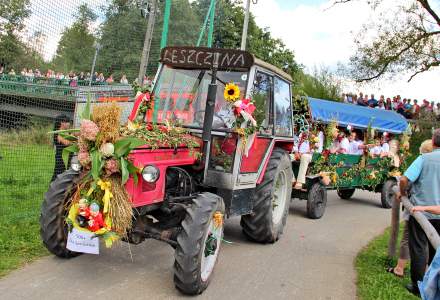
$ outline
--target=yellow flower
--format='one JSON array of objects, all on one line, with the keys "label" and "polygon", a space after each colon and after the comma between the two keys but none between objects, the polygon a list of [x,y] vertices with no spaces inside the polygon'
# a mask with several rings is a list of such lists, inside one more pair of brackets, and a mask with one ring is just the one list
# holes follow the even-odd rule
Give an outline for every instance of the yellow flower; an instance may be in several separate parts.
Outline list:
[{"label": "yellow flower", "polygon": [[230,84],[226,84],[224,91],[224,97],[226,101],[234,103],[240,96],[240,90],[238,86],[232,83],[228,83]]}]

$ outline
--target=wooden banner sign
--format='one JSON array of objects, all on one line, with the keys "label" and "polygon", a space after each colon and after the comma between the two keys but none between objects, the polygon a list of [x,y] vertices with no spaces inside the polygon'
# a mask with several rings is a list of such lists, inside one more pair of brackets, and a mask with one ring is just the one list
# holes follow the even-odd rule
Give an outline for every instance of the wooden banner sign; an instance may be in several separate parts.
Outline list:
[{"label": "wooden banner sign", "polygon": [[218,70],[247,70],[254,64],[254,58],[249,52],[238,50],[201,47],[165,47],[161,52],[160,61],[165,64],[176,68],[197,69],[210,69],[217,65]]}]

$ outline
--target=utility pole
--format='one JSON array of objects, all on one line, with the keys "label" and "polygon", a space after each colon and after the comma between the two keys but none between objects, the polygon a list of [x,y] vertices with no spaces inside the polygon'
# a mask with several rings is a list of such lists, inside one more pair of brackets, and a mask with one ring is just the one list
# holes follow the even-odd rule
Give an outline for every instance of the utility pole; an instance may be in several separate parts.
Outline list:
[{"label": "utility pole", "polygon": [[245,14],[242,36],[241,45],[240,49],[243,50],[247,49],[246,48],[246,44],[248,28],[249,19],[250,9],[250,1],[252,0],[247,0]]},{"label": "utility pole", "polygon": [[101,49],[101,46],[99,42],[95,41],[94,43],[95,51],[94,57],[93,59],[91,72],[89,80],[89,88],[91,87],[92,83],[92,79],[94,75],[96,63],[97,58],[99,50]]},{"label": "utility pole", "polygon": [[141,87],[143,84],[143,80],[148,64],[149,57],[152,38],[153,36],[155,19],[157,11],[157,0],[150,0],[150,5],[148,21],[147,26],[147,30],[145,36],[142,55],[140,66],[140,68],[138,78],[138,82]]}]

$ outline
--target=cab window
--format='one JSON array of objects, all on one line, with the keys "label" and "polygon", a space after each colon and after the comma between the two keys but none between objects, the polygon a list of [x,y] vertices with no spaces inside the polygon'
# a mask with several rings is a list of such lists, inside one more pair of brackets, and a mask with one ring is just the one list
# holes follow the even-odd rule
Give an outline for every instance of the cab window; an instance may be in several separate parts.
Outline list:
[{"label": "cab window", "polygon": [[282,136],[291,137],[293,133],[292,126],[292,114],[291,105],[290,84],[282,79],[275,77],[274,80],[274,97],[275,127],[275,135]]},{"label": "cab window", "polygon": [[252,100],[256,107],[254,114],[254,116],[260,129],[260,134],[272,134],[272,127],[269,125],[272,124],[271,115],[271,99],[273,83],[273,77],[269,75],[262,72],[258,71],[255,77],[252,93]]}]

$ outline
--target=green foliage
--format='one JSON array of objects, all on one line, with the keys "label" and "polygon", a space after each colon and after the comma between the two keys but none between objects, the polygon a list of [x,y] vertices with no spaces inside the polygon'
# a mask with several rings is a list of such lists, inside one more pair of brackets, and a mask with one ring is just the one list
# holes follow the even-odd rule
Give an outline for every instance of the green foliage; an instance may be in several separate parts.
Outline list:
[{"label": "green foliage", "polygon": [[326,68],[322,68],[319,70],[315,69],[312,75],[304,73],[303,71],[298,72],[294,78],[295,83],[294,88],[294,93],[297,94],[302,92],[309,96],[314,98],[331,100],[335,101],[339,101],[340,96],[342,92],[342,88],[340,82],[336,80],[332,73]]},{"label": "green foliage", "polygon": [[82,4],[78,9],[76,16],[76,20],[71,27],[65,29],[61,36],[53,63],[55,69],[59,71],[66,72],[72,71],[79,72],[90,69],[95,51],[94,47],[95,37],[90,31],[89,28],[90,23],[96,20],[97,16],[86,4]]},{"label": "green foliage", "polygon": [[75,144],[64,148],[62,152],[62,157],[64,164],[67,170],[68,166],[69,155],[72,153],[75,153],[79,151],[79,149],[77,145]]},{"label": "green foliage", "polygon": [[[438,58],[438,52],[440,29],[439,7],[427,1],[418,0],[404,1],[395,1],[395,6],[390,6],[389,2],[380,0],[366,1],[376,10],[376,14],[385,17],[373,18],[364,25],[360,32],[356,34],[354,44],[357,48],[355,53],[350,59],[350,63],[347,72],[350,78],[360,82],[373,80],[385,77],[392,77],[410,73],[409,81],[418,74],[428,71],[440,65]],[[340,3],[346,3],[354,0],[340,1]]]},{"label": "green foliage", "polygon": [[40,257],[48,254],[41,241],[39,234],[39,224],[38,220],[41,203],[50,181],[54,166],[54,150],[50,145],[6,144],[0,141],[2,158],[0,162],[0,170],[9,170],[5,172],[0,172],[0,192],[1,196],[0,207],[0,277],[15,269]]},{"label": "green foliage", "polygon": [[[103,47],[98,57],[97,64],[97,68],[104,71],[107,74],[112,74],[119,79],[124,73],[130,81],[138,77],[139,67],[147,24],[147,19],[141,17],[136,1],[124,1],[114,0],[106,11],[106,19],[101,27],[100,33],[101,37],[100,42]],[[168,45],[195,45],[197,40],[202,21],[199,16],[194,13],[188,0],[174,0],[172,2],[168,41]],[[152,42],[153,47],[150,50],[150,57],[148,69],[150,75],[154,73],[158,65],[159,50],[156,45],[160,44],[163,22],[163,14],[156,15],[156,22]]]},{"label": "green foliage", "polygon": [[26,46],[20,37],[25,25],[25,20],[29,17],[31,12],[29,8],[30,4],[30,0],[4,0],[0,2],[0,64],[6,65],[8,71],[12,68],[18,70],[22,67],[36,67],[45,63],[42,58],[43,57],[34,50]]},{"label": "green foliage", "polygon": [[[254,16],[251,13],[249,19],[248,34],[247,49],[257,57],[282,69],[293,76],[300,70],[300,66],[295,61],[293,52],[287,48],[281,40],[272,37],[268,28],[261,28],[256,24]],[[216,8],[216,23],[214,29],[214,45],[223,48],[229,48],[236,49],[240,48],[241,40],[241,36],[244,18],[244,11],[242,1],[230,0],[218,0]],[[198,0],[193,2],[193,7],[199,11],[199,15],[205,15],[209,6],[210,0]]]},{"label": "green foliage", "polygon": [[[389,237],[389,230],[387,229],[385,233],[376,238],[367,245],[358,255],[355,262],[357,273],[357,279],[358,295],[360,300],[374,300],[378,299],[389,300],[414,300],[419,299],[405,290],[405,285],[411,282],[407,271],[405,277],[402,279],[397,277],[392,274],[385,271],[388,267],[395,266],[396,260],[388,258],[387,253]],[[403,226],[401,226],[401,233],[403,229]]]}]

